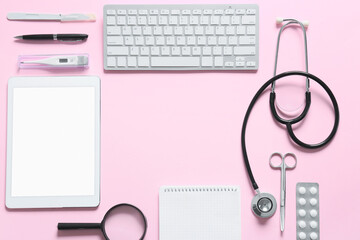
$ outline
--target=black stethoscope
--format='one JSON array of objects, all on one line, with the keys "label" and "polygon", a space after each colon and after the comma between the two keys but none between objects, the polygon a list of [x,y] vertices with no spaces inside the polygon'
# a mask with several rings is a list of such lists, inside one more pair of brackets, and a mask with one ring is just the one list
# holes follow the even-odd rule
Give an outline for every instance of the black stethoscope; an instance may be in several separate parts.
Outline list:
[{"label": "black stethoscope", "polygon": [[[256,102],[266,88],[271,84],[272,88],[270,95],[270,107],[272,114],[276,121],[286,126],[290,138],[298,145],[305,148],[312,149],[321,148],[330,142],[336,134],[339,123],[339,108],[335,97],[330,89],[322,80],[308,72],[308,59],[306,33],[304,24],[294,19],[281,19],[277,22],[287,22],[280,29],[277,41],[274,75],[272,78],[262,85],[253,98],[246,112],[242,126],[241,143],[245,166],[253,188],[256,194],[252,201],[252,205],[251,207],[254,214],[260,217],[265,218],[271,217],[275,212],[277,207],[275,198],[270,193],[261,193],[255,180],[250,166],[246,148],[245,137],[247,123],[251,112]],[[292,125],[297,123],[304,119],[311,105],[311,94],[309,88],[309,79],[311,79],[318,83],[326,92],[330,98],[333,105],[335,118],[333,129],[327,138],[321,142],[316,144],[309,144],[304,142],[297,138],[293,131]],[[306,72],[298,71],[292,71],[286,72],[276,75],[276,71],[280,38],[282,32],[289,24],[297,24],[301,26],[304,38],[305,50]],[[305,107],[301,113],[296,117],[292,119],[284,119],[277,113],[275,100],[276,96],[275,89],[275,81],[288,76],[292,76],[294,75],[307,77],[306,78]]]}]

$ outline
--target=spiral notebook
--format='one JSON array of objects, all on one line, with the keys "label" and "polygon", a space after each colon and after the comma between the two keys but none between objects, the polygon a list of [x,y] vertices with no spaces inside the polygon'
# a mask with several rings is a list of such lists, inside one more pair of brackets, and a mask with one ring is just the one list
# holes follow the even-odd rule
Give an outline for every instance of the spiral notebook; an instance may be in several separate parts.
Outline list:
[{"label": "spiral notebook", "polygon": [[159,226],[160,240],[241,240],[241,234],[240,189],[238,186],[165,186],[160,188],[159,200],[160,222]]}]

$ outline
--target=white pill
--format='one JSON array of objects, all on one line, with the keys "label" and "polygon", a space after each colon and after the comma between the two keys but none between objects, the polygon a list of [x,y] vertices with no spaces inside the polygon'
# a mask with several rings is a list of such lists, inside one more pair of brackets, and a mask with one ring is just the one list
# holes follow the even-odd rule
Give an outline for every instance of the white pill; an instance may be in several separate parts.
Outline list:
[{"label": "white pill", "polygon": [[314,229],[317,228],[318,224],[316,221],[311,221],[310,223],[310,227]]},{"label": "white pill", "polygon": [[300,209],[298,212],[301,217],[304,217],[306,215],[306,211],[304,209]]},{"label": "white pill", "polygon": [[310,198],[310,203],[313,207],[314,206],[317,204],[317,199],[313,198],[311,200]]},{"label": "white pill", "polygon": [[305,194],[306,192],[306,191],[305,187],[300,187],[298,190],[300,194]]},{"label": "white pill", "polygon": [[311,194],[316,194],[317,192],[317,188],[313,187],[311,187],[310,190]]},{"label": "white pill", "polygon": [[312,210],[311,209],[310,214],[312,217],[316,217],[318,213],[316,210]]},{"label": "white pill", "polygon": [[299,234],[299,238],[302,240],[306,239],[306,234],[304,232],[300,232]]},{"label": "white pill", "polygon": [[299,221],[298,225],[299,225],[300,228],[305,228],[306,226],[306,225],[305,221]]},{"label": "white pill", "polygon": [[318,239],[318,237],[317,233],[313,232],[311,233],[310,234],[310,238],[313,240]]},{"label": "white pill", "polygon": [[306,204],[306,200],[304,198],[300,198],[299,201],[300,206],[301,205],[305,205]]}]

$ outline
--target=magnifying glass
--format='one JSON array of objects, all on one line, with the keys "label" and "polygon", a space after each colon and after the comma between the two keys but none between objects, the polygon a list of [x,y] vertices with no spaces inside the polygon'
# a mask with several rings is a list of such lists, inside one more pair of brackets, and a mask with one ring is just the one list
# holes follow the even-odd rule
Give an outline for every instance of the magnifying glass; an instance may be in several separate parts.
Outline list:
[{"label": "magnifying glass", "polygon": [[58,230],[65,230],[88,229],[100,229],[102,232],[106,240],[129,239],[136,239],[143,240],[145,236],[147,229],[147,221],[145,216],[140,209],[135,206],[126,203],[122,203],[114,206],[107,211],[101,223],[58,223]]}]

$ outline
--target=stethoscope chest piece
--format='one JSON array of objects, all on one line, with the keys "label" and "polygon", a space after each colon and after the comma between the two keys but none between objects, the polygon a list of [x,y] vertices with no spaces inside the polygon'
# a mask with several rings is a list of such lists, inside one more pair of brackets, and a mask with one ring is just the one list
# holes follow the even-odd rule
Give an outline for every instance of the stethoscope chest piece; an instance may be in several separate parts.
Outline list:
[{"label": "stethoscope chest piece", "polygon": [[257,193],[252,200],[251,207],[252,210],[255,215],[258,216],[262,218],[268,218],[274,215],[275,211],[276,213],[277,204],[275,199],[274,196],[268,193]]}]

